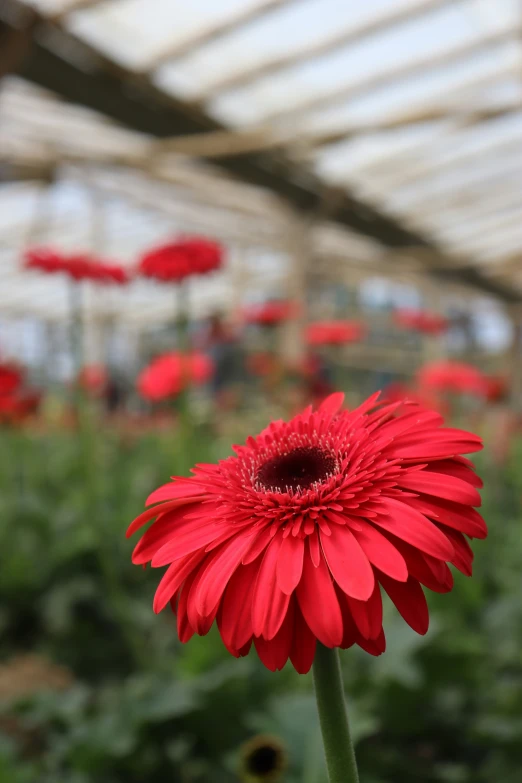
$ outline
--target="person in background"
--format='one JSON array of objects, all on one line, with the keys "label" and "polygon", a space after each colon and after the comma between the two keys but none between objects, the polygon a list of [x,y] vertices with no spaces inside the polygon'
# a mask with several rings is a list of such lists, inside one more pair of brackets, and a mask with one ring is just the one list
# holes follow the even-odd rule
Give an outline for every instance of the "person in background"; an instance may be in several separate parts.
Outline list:
[{"label": "person in background", "polygon": [[203,341],[202,348],[207,352],[214,362],[214,372],[211,382],[211,388],[214,399],[218,408],[222,410],[232,410],[239,403],[239,385],[242,381],[242,365],[241,352],[236,333],[220,313],[215,313],[209,318],[207,334]]},{"label": "person in background", "polygon": [[105,402],[106,410],[109,415],[114,415],[119,413],[125,409],[126,399],[126,386],[125,381],[120,374],[112,370],[108,375],[105,392]]}]

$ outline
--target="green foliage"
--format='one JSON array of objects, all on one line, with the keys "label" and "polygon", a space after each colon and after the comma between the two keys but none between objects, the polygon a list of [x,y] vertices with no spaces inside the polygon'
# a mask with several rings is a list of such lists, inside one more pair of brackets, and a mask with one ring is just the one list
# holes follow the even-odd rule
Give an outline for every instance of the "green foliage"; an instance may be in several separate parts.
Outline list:
[{"label": "green foliage", "polygon": [[[258,732],[280,736],[288,752],[286,783],[326,783],[321,746],[310,677],[299,677],[290,669],[274,675],[264,669],[254,655],[236,662],[224,649],[215,631],[184,646],[177,642],[173,618],[167,611],[155,617],[150,606],[160,572],[130,565],[133,543],[124,538],[126,526],[141,510],[147,494],[174,474],[187,473],[192,462],[213,460],[227,452],[225,442],[213,440],[202,424],[182,442],[170,432],[137,437],[112,431],[39,434],[0,432],[0,645],[3,664],[0,685],[0,783],[231,783],[237,779],[237,761],[240,745]],[[520,563],[522,559],[520,449],[518,443],[504,470],[482,458],[481,471],[485,478],[484,513],[492,531],[487,542],[476,542],[475,578],[469,580],[456,573],[453,594],[429,596],[433,623],[426,638],[413,634],[390,606],[386,606],[387,653],[376,660],[357,648],[342,654],[351,717],[363,783],[492,783],[516,783],[522,763],[522,602],[520,598]],[[29,653],[70,673],[60,686],[43,670],[36,682],[18,681],[13,658]]]}]

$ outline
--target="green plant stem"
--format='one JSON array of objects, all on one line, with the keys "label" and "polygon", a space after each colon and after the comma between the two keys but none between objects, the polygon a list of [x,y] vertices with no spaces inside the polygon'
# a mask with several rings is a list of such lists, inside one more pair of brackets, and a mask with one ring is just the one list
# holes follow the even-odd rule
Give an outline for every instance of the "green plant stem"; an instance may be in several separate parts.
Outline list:
[{"label": "green plant stem", "polygon": [[330,649],[318,643],[313,666],[313,675],[316,697],[329,779],[330,783],[359,783],[358,774],[354,750],[351,738],[345,700],[338,652],[336,648]]},{"label": "green plant stem", "polygon": [[104,518],[101,502],[100,482],[103,474],[99,459],[100,455],[97,446],[95,427],[96,419],[90,403],[79,388],[77,395],[80,443],[87,494],[85,512],[96,533],[96,553],[101,574],[104,580],[109,602],[113,610],[121,632],[137,665],[144,669],[147,663],[143,641],[135,631],[126,609],[125,594],[117,578],[107,542],[107,532],[104,528]]}]

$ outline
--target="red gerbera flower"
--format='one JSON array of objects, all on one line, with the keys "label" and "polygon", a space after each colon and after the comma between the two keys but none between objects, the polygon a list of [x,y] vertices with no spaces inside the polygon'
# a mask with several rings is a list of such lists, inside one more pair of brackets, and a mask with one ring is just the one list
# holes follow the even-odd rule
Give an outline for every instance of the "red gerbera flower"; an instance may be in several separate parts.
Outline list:
[{"label": "red gerbera flower", "polygon": [[247,356],[247,366],[250,372],[255,375],[261,377],[266,377],[275,374],[280,368],[281,361],[272,353],[265,351],[258,351]]},{"label": "red gerbera flower", "polygon": [[159,246],[147,252],[140,260],[138,270],[144,276],[156,279],[163,282],[180,282],[191,275],[203,275],[219,269],[223,262],[223,249],[218,243],[204,238],[188,238]]},{"label": "red gerbera flower", "polygon": [[106,262],[86,254],[64,255],[52,249],[46,248],[33,248],[26,251],[24,255],[24,266],[28,269],[37,269],[49,274],[58,273],[64,273],[77,281],[89,280],[95,282],[124,284],[129,282],[129,276],[128,271],[118,264]]},{"label": "red gerbera flower", "polygon": [[396,324],[402,328],[411,329],[426,334],[436,335],[444,332],[448,326],[448,320],[443,316],[437,313],[422,310],[404,309],[400,309],[394,313],[394,319]]},{"label": "red gerbera flower", "polygon": [[288,300],[272,300],[259,305],[254,305],[244,310],[244,319],[247,323],[267,326],[276,325],[286,321],[295,316],[298,311],[298,306],[296,302]]},{"label": "red gerbera flower", "polygon": [[24,266],[28,269],[37,269],[49,274],[55,273],[63,271],[64,257],[54,249],[41,247],[27,249],[24,254]]},{"label": "red gerbera flower", "polygon": [[33,391],[21,392],[17,389],[14,393],[0,395],[0,423],[11,424],[9,425],[19,424],[37,412],[41,401],[41,393],[37,391]]},{"label": "red gerbera flower", "polygon": [[204,354],[196,352],[189,354],[184,354],[176,352],[171,352],[155,358],[138,376],[137,384],[138,390],[144,398],[156,402],[179,394],[189,384],[204,384],[211,378],[213,370],[213,364],[211,359]]},{"label": "red gerbera flower", "polygon": [[335,321],[322,321],[313,323],[308,326],[306,332],[306,339],[309,345],[337,345],[357,342],[363,339],[366,332],[365,325],[358,321],[339,320]]},{"label": "red gerbera flower", "polygon": [[127,271],[122,267],[116,264],[97,259],[86,254],[80,254],[67,257],[63,261],[61,270],[77,281],[81,281],[86,280],[104,284],[117,283],[121,285],[129,282],[129,276]]},{"label": "red gerbera flower", "polygon": [[485,376],[485,395],[488,402],[499,402],[507,398],[509,391],[509,383],[506,377],[498,375]]},{"label": "red gerbera flower", "polygon": [[21,386],[23,379],[23,372],[19,367],[12,363],[0,363],[0,396],[10,395],[16,391]]},{"label": "red gerbera flower", "polygon": [[155,504],[135,519],[128,529],[128,536],[157,517],[133,551],[133,563],[168,567],[156,591],[153,608],[159,613],[170,601],[182,643],[195,634],[206,635],[215,619],[226,648],[236,657],[246,655],[253,642],[263,663],[271,670],[281,669],[289,658],[298,672],[307,672],[312,664],[317,639],[329,648],[357,645],[376,656],[385,650],[380,589],[384,589],[409,625],[423,635],[428,629],[428,610],[421,584],[440,593],[451,591],[453,579],[448,562],[469,576],[473,555],[466,537],[485,538],[486,524],[473,506],[481,505],[477,487],[482,486],[469,460],[457,455],[482,449],[479,437],[458,429],[443,428],[441,415],[401,403],[377,406],[378,393],[354,411],[340,411],[344,395],[338,393],[329,397],[314,413],[310,407],[289,422],[275,421],[255,438],[249,437],[245,445],[234,447],[236,454],[216,464],[198,464],[190,478],[178,478],[154,491],[146,503]]},{"label": "red gerbera flower", "polygon": [[103,364],[90,364],[83,367],[78,374],[77,383],[84,391],[93,396],[102,396],[106,389],[108,382],[108,374],[107,370]]},{"label": "red gerbera flower", "polygon": [[472,365],[466,363],[449,360],[440,360],[427,363],[419,370],[417,378],[420,386],[426,388],[438,391],[460,394],[470,394],[480,396],[485,396],[487,388],[486,378],[480,370]]}]

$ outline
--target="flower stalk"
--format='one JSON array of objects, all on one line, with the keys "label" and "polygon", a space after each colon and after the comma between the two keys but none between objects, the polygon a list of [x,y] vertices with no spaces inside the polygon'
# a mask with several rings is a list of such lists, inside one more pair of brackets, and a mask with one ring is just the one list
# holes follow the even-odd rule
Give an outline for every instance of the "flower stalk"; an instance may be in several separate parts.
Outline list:
[{"label": "flower stalk", "polygon": [[321,729],[328,773],[329,783],[359,783],[356,760],[350,730],[346,707],[338,652],[336,648],[330,649],[318,643],[313,665],[313,677]]}]

